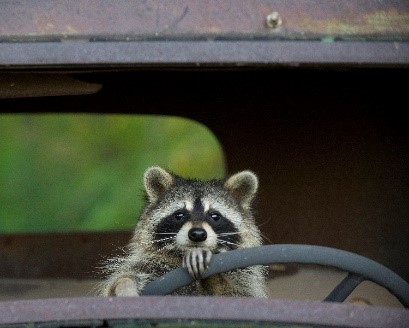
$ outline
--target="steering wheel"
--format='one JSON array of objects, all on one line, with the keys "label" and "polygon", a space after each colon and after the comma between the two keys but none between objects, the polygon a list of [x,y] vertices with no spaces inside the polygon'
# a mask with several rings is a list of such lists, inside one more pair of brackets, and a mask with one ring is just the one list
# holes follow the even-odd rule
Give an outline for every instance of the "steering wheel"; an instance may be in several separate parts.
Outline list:
[{"label": "steering wheel", "polygon": [[[347,277],[333,289],[333,290],[323,301],[330,302],[343,302],[363,280],[370,280],[384,287],[396,297],[405,308],[409,308],[409,284],[394,272],[382,265],[372,260],[357,254],[333,248],[318,246],[286,244],[278,244],[249,248],[239,249],[213,255],[209,266],[202,276],[206,278],[212,275],[236,269],[256,265],[268,265],[274,263],[289,263],[312,264],[334,267],[348,272]],[[194,280],[184,268],[178,268],[169,272],[146,285],[140,295],[168,295],[178,288],[191,284]]]}]

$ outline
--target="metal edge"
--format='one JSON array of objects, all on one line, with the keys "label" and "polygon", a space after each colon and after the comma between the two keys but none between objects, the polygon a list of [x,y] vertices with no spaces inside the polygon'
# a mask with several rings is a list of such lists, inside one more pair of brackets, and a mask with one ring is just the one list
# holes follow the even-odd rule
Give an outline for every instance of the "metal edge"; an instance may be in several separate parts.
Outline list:
[{"label": "metal edge", "polygon": [[0,302],[0,324],[44,323],[48,322],[78,320],[152,319],[159,320],[220,320],[302,324],[316,324],[330,326],[355,327],[404,327],[405,323],[409,322],[409,310],[345,304],[324,303],[313,301],[297,301],[251,298],[211,297],[189,297],[169,296],[163,297],[145,296],[137,298],[104,298],[100,297],[88,298],[45,299],[18,301]]},{"label": "metal edge", "polygon": [[186,42],[180,41],[94,42],[85,42],[67,41],[65,42],[7,43],[0,43],[0,69],[7,69],[57,67],[69,66],[70,68],[89,66],[108,67],[113,65],[150,67],[155,66],[186,66],[190,67],[211,66],[263,66],[282,65],[286,66],[316,65],[381,66],[409,66],[409,42],[394,42],[336,41],[332,42],[308,41],[193,41]]}]

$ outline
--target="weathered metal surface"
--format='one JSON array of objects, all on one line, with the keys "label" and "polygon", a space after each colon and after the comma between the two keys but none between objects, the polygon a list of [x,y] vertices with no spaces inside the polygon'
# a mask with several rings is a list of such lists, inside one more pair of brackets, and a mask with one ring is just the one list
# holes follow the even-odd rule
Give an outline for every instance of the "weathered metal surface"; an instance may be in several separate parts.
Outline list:
[{"label": "weathered metal surface", "polygon": [[350,327],[406,327],[409,320],[409,310],[342,304],[326,303],[307,301],[289,301],[251,298],[211,297],[182,297],[169,296],[165,297],[111,298],[78,298],[56,299],[4,302],[0,303],[0,324],[18,324],[32,322],[48,322],[77,320],[137,319],[174,320],[223,320],[268,322]]},{"label": "weathered metal surface", "polygon": [[217,1],[213,0],[143,1],[124,0],[120,1],[84,0],[77,1],[57,0],[40,0],[31,2],[17,1],[2,2],[0,13],[0,66],[4,68],[41,66],[78,65],[152,65],[259,65],[274,64],[278,65],[327,64],[378,65],[406,65],[409,60],[409,1],[386,1],[360,0],[341,1],[335,0],[255,0],[241,1],[231,0]]},{"label": "weathered metal surface", "polygon": [[[258,38],[303,39],[363,38],[395,40],[409,39],[409,2],[405,0],[378,1],[351,0],[347,1],[331,0],[249,0],[245,1],[229,0],[218,1],[214,0],[141,1],[127,0],[83,0],[79,1],[59,0],[39,0],[37,1],[2,1],[0,13],[0,38],[9,41],[37,40],[41,39],[54,40],[77,38],[94,39],[118,39],[122,40],[146,38],[227,38]],[[265,20],[273,12],[278,14],[280,24],[270,24]]]},{"label": "weathered metal surface", "polygon": [[385,65],[400,66],[409,64],[409,42],[369,42],[349,41],[335,42],[305,41],[276,41],[272,42],[258,41],[214,41],[210,42],[194,41],[185,42],[181,41],[149,41],[127,42],[74,42],[0,43],[0,69],[21,68],[33,67],[37,68],[58,67],[68,67],[72,69],[94,65],[93,67],[115,67],[160,66],[189,66],[198,67],[202,65],[233,66],[288,65],[292,66],[305,65],[347,65],[351,66],[374,65]]}]

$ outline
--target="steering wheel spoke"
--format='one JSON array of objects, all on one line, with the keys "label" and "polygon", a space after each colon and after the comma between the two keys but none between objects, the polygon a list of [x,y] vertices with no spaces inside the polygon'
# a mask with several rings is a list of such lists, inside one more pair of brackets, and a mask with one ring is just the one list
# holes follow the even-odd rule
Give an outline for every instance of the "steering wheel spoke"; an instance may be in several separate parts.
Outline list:
[{"label": "steering wheel spoke", "polygon": [[359,284],[365,280],[361,275],[359,275],[352,273],[348,273],[348,274],[331,292],[324,300],[324,301],[329,302],[343,302],[355,289]]}]

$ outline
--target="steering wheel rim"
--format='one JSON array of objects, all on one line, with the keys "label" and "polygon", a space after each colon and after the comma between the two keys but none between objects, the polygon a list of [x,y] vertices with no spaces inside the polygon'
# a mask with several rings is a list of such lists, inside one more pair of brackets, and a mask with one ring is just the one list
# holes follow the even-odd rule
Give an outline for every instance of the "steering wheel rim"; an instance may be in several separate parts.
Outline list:
[{"label": "steering wheel rim", "polygon": [[[409,284],[396,273],[379,263],[360,255],[346,251],[328,247],[308,245],[284,244],[266,245],[257,247],[240,249],[213,255],[209,268],[203,274],[203,279],[215,274],[255,265],[268,265],[274,263],[289,263],[314,264],[338,268],[349,273],[347,277],[337,286],[324,301],[342,301],[364,280],[372,281],[384,287],[396,297],[405,308],[409,308]],[[191,284],[194,280],[184,268],[178,268],[169,272],[146,285],[140,295],[166,295],[181,287]],[[341,295],[339,300],[336,295]]]}]

